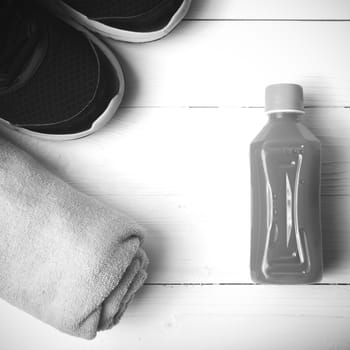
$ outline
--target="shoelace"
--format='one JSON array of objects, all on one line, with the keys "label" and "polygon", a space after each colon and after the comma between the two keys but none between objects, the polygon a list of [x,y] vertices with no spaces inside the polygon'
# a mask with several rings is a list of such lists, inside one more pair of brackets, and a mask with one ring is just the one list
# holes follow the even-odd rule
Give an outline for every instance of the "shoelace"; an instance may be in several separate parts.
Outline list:
[{"label": "shoelace", "polygon": [[25,12],[18,9],[15,2],[11,0],[2,1],[0,8],[0,21],[2,29],[0,39],[0,89],[5,89],[9,88],[21,78],[21,74],[30,62],[30,60],[38,44],[40,35],[36,21],[25,14]]}]

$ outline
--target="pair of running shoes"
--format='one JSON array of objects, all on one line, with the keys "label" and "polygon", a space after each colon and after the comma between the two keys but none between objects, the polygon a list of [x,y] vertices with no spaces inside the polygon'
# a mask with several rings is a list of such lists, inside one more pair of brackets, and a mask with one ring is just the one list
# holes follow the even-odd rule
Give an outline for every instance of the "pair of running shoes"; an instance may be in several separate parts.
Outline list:
[{"label": "pair of running shoes", "polygon": [[147,42],[162,38],[174,29],[185,16],[190,6],[191,0],[0,0],[0,123],[25,134],[51,140],[69,140],[86,136],[100,129],[114,116],[123,98],[125,83],[122,69],[115,55],[102,39],[106,37],[119,41],[134,42]]}]

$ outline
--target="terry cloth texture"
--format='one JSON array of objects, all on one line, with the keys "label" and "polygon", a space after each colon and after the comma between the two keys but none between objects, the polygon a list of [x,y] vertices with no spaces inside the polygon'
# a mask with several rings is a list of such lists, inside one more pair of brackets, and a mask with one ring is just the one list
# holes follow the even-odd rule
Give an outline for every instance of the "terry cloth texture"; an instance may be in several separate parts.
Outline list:
[{"label": "terry cloth texture", "polygon": [[141,287],[146,277],[147,257],[140,247],[143,240],[143,229],[129,218],[115,211],[94,199],[80,193],[49,172],[30,156],[5,140],[0,139],[0,296],[6,301],[64,332],[76,336],[88,339],[95,338],[97,331],[109,329],[117,323],[137,290]]}]

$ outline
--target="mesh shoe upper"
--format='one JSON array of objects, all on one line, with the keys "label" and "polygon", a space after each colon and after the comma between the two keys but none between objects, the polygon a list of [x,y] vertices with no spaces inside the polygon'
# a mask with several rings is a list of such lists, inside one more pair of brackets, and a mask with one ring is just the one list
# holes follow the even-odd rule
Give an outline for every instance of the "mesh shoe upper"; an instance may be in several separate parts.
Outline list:
[{"label": "mesh shoe upper", "polygon": [[62,132],[66,133],[79,132],[89,127],[86,123],[91,124],[105,109],[113,96],[117,93],[119,86],[115,79],[115,74],[111,74],[112,66],[97,47],[81,33],[39,9],[31,10],[28,6],[21,4],[21,11],[26,10],[26,16],[34,16],[38,24],[46,35],[47,45],[45,55],[32,76],[26,83],[18,88],[0,91],[0,117],[15,125],[38,131],[51,133]]},{"label": "mesh shoe upper", "polygon": [[140,15],[153,9],[165,0],[100,0],[96,1],[92,0],[64,0],[68,5],[83,13],[87,16],[92,18],[111,17],[127,17]]}]

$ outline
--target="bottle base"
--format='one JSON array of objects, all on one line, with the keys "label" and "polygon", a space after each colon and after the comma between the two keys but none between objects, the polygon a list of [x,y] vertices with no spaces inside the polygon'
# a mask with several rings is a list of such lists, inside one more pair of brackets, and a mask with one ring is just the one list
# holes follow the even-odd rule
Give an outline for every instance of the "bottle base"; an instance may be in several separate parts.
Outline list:
[{"label": "bottle base", "polygon": [[251,278],[253,282],[257,284],[272,285],[307,285],[319,283],[322,279],[322,272],[318,273],[312,273],[300,275],[286,275],[280,274],[280,276],[265,276],[264,274],[251,271]]}]

